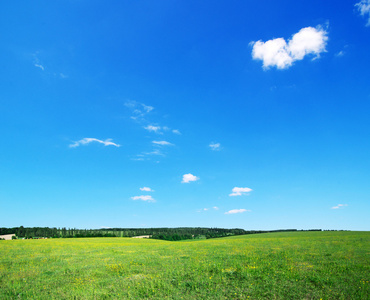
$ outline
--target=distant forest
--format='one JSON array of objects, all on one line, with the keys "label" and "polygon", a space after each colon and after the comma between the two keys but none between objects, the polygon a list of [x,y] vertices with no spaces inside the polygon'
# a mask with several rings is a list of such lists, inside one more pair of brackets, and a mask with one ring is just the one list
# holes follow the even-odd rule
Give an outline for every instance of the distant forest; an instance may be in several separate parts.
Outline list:
[{"label": "distant forest", "polygon": [[[76,238],[99,237],[132,237],[146,235],[151,236],[149,238],[174,241],[189,239],[206,239],[230,236],[274,232],[278,232],[297,231],[297,229],[271,230],[272,231],[260,230],[228,229],[218,228],[189,227],[169,228],[119,228],[97,229],[54,228],[44,227],[21,227],[7,228],[0,228],[0,235],[11,234],[15,234],[17,238],[35,239],[36,238]],[[321,231],[321,229],[312,229],[308,231]]]}]

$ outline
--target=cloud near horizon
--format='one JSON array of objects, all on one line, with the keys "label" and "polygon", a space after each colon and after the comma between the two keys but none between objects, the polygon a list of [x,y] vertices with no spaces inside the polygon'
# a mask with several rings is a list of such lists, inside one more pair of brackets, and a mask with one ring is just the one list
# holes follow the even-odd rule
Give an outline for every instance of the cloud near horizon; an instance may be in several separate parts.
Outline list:
[{"label": "cloud near horizon", "polygon": [[252,191],[253,191],[253,190],[247,187],[235,187],[232,189],[232,193],[228,195],[231,196],[241,196],[246,194]]},{"label": "cloud near horizon", "polygon": [[120,147],[120,145],[112,142],[112,139],[106,139],[105,141],[94,138],[84,138],[80,140],[75,142],[74,143],[69,145],[69,147],[73,148],[77,147],[81,145],[87,145],[93,142],[95,142],[103,144],[105,146],[111,146]]},{"label": "cloud near horizon", "polygon": [[225,214],[234,214],[247,212],[251,212],[251,210],[241,209],[235,209],[225,212]]},{"label": "cloud near horizon", "polygon": [[189,173],[188,174],[184,174],[183,176],[182,183],[187,183],[199,180],[199,177],[192,175],[194,174]]},{"label": "cloud near horizon", "polygon": [[361,1],[355,4],[355,6],[359,12],[361,16],[367,18],[367,22],[366,26],[370,26],[370,0],[361,0]]},{"label": "cloud near horizon", "polygon": [[145,201],[150,202],[156,202],[155,198],[154,200],[153,197],[150,195],[140,195],[142,196],[137,196],[131,197],[131,199],[136,201],[137,200]]},{"label": "cloud near horizon", "polygon": [[[205,208],[197,210],[197,212],[209,211],[211,209],[209,208]],[[219,208],[215,206],[211,208],[215,209],[213,210],[219,210]]]},{"label": "cloud near horizon", "polygon": [[339,204],[336,206],[330,208],[333,209],[339,209],[349,205],[345,204]]},{"label": "cloud near horizon", "polygon": [[303,59],[306,55],[313,54],[314,58],[318,58],[320,53],[326,51],[325,49],[328,39],[327,32],[319,26],[315,28],[311,27],[302,28],[298,33],[294,34],[288,42],[283,38],[277,38],[262,42],[261,40],[249,43],[253,45],[252,54],[252,58],[255,60],[263,60],[263,68],[266,70],[271,67],[275,67],[278,69],[285,69],[291,67],[295,61]]}]

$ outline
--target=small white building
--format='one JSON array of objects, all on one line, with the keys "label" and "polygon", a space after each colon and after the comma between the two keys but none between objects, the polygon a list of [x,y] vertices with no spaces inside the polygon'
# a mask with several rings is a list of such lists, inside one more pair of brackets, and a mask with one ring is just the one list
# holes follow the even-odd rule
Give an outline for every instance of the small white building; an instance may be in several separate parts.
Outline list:
[{"label": "small white building", "polygon": [[6,235],[0,235],[0,239],[8,240],[12,240],[12,237],[17,235],[13,234],[8,234]]}]

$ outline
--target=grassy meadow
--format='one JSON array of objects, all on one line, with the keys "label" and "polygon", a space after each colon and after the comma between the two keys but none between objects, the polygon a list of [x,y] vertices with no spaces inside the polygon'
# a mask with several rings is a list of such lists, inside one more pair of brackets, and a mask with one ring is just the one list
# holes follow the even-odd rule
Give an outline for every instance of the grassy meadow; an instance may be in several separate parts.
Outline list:
[{"label": "grassy meadow", "polygon": [[142,239],[118,238],[92,238],[0,241],[0,299],[174,299],[370,299],[369,279],[370,232],[291,232],[248,235],[206,240],[195,240],[176,242]]}]

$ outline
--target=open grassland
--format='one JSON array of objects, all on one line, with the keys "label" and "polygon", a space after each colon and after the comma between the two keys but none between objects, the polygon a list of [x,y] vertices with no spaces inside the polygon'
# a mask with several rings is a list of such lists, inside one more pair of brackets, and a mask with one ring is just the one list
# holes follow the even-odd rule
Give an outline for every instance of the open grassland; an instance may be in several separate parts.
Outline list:
[{"label": "open grassland", "polygon": [[0,299],[147,299],[328,299],[370,299],[369,276],[370,232],[293,232],[291,233],[274,233],[240,236],[208,240],[173,242],[142,239],[114,238],[28,240],[0,241]]}]

